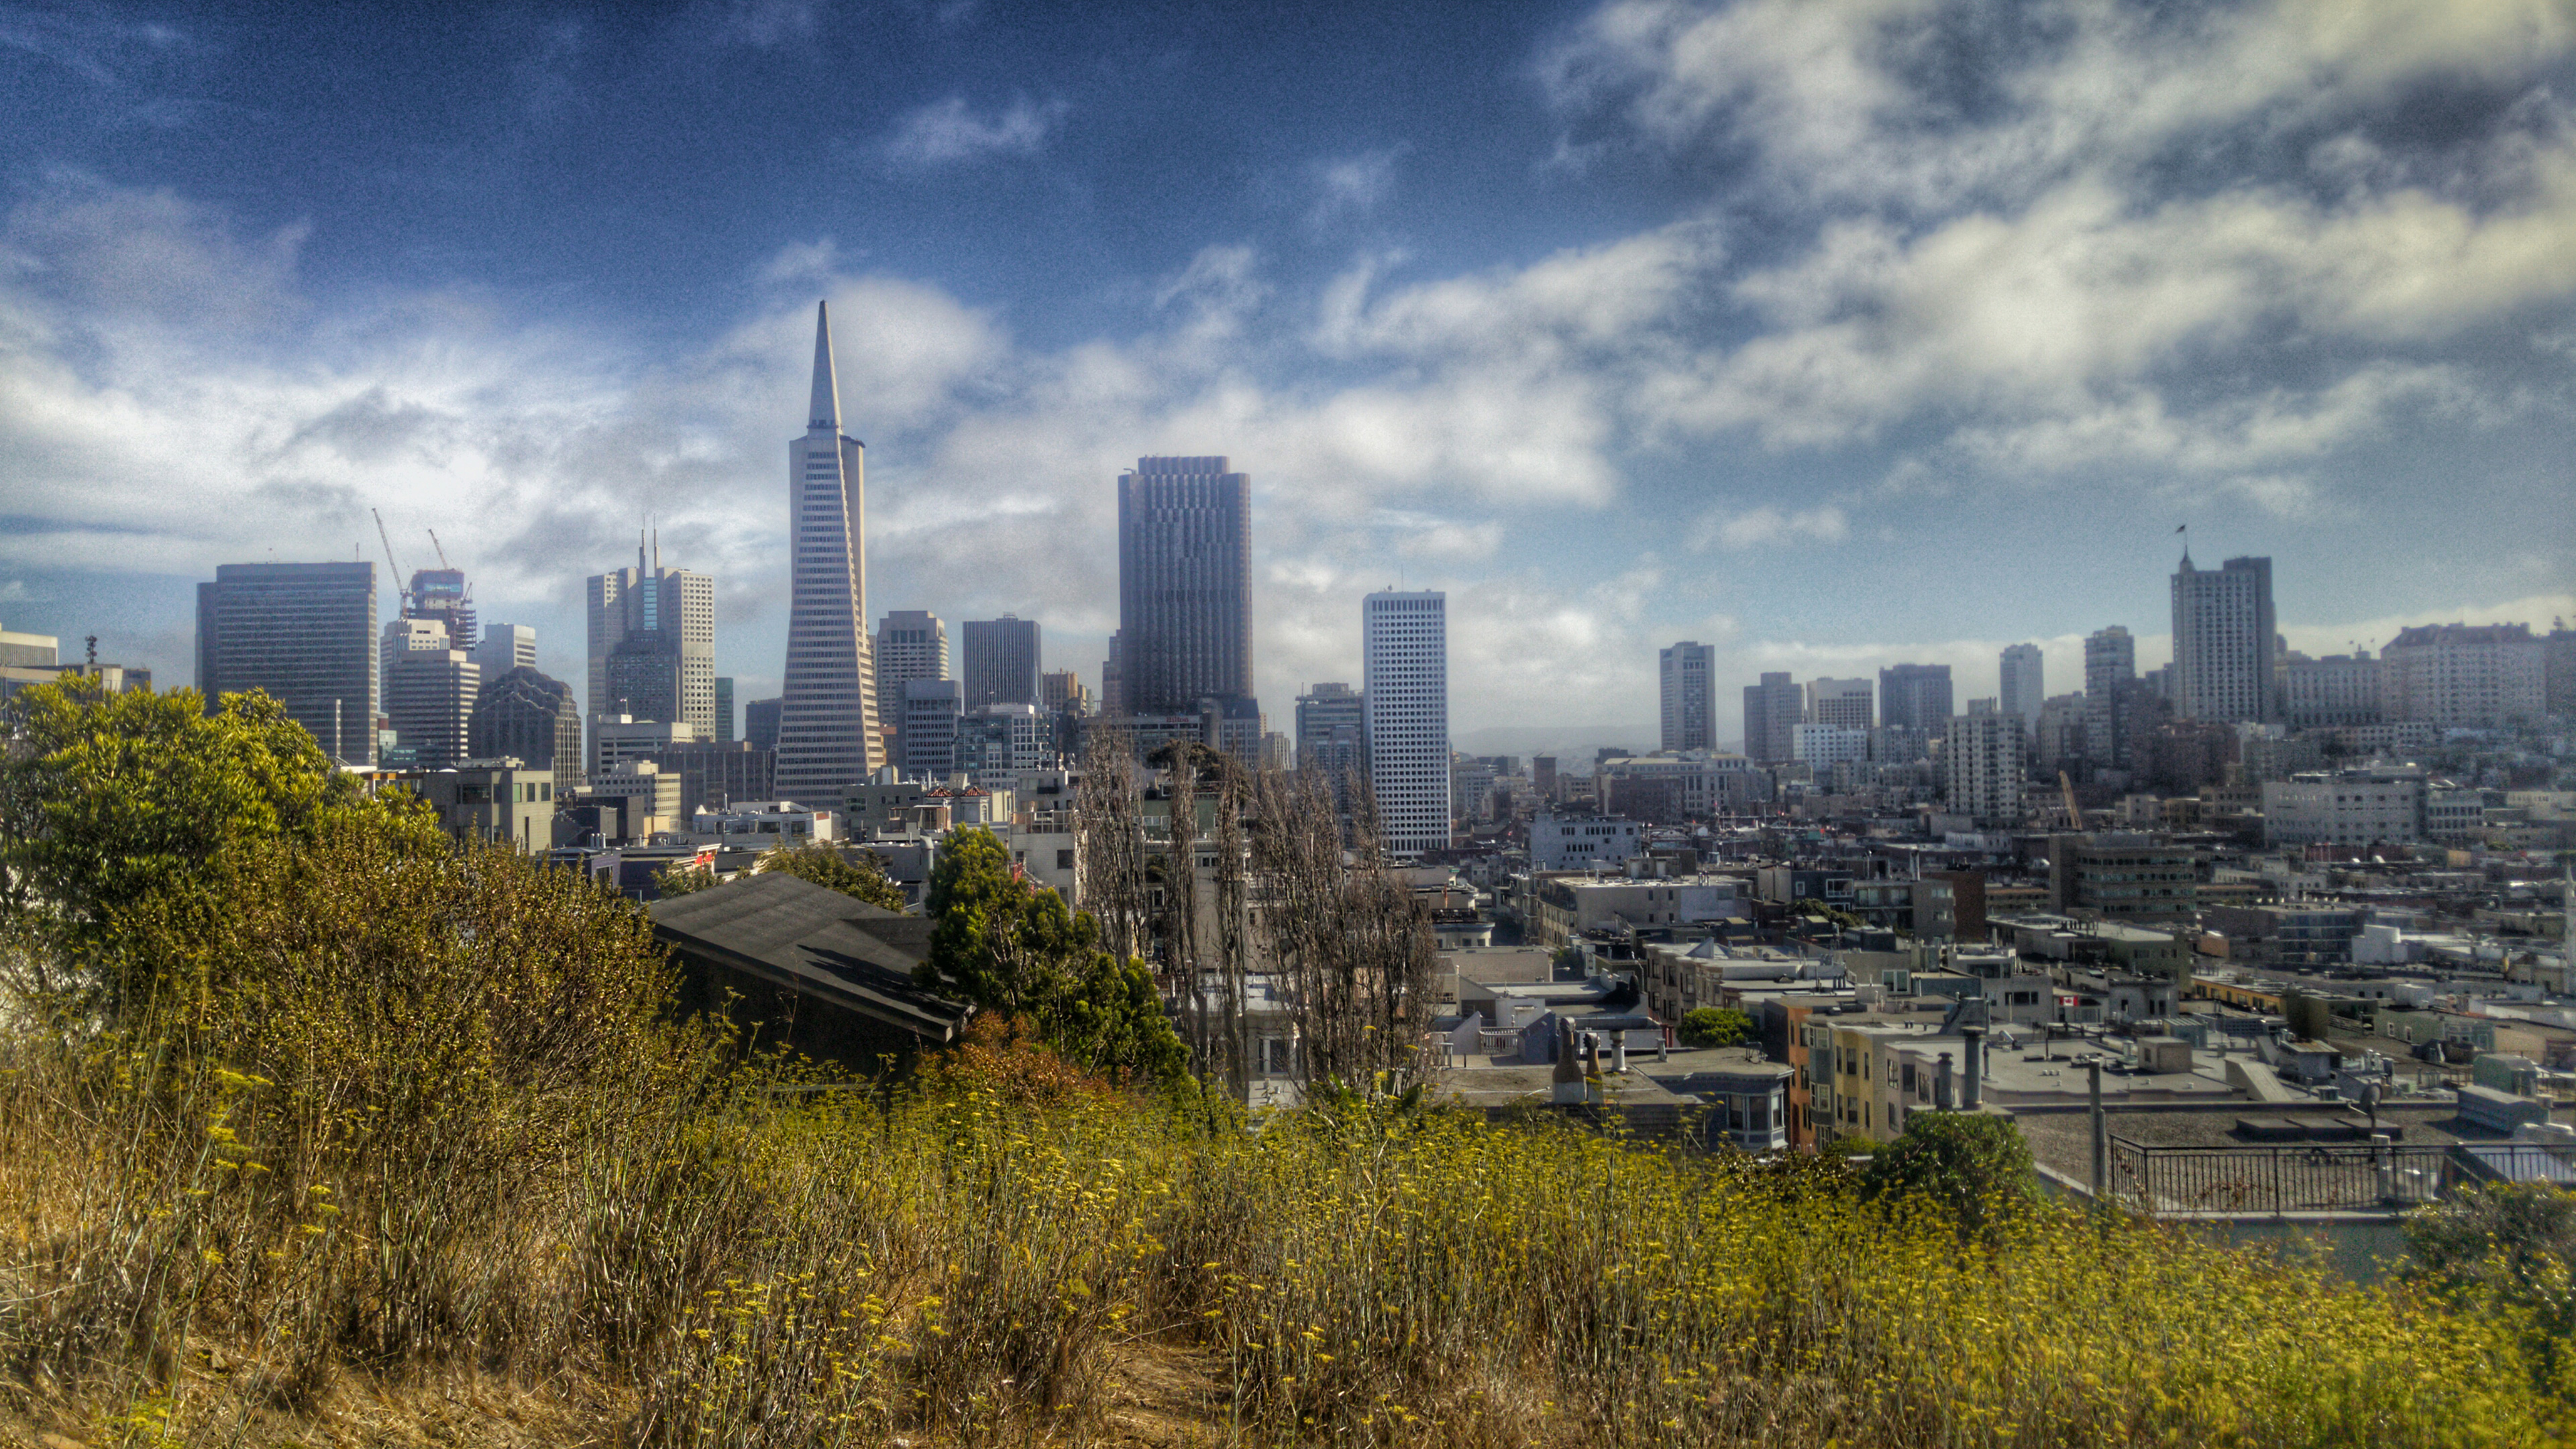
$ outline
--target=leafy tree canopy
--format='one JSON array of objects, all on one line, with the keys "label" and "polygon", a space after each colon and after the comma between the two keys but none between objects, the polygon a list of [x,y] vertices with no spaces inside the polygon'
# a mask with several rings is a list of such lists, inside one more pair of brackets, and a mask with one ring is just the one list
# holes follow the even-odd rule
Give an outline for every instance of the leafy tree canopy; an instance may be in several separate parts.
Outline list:
[{"label": "leafy tree canopy", "polygon": [[49,938],[59,955],[81,966],[110,1006],[148,983],[125,978],[135,963],[107,963],[138,912],[212,911],[220,875],[236,852],[272,841],[304,839],[336,812],[418,829],[426,807],[366,800],[281,704],[262,693],[226,695],[212,714],[195,691],[106,693],[94,680],[75,679],[23,690],[8,707],[10,742],[0,772],[0,866],[5,866],[5,905],[14,925]]},{"label": "leafy tree canopy", "polygon": [[1974,1113],[1919,1111],[1911,1113],[1904,1134],[1874,1155],[1863,1181],[1871,1197],[1889,1201],[1916,1195],[1926,1196],[1956,1214],[1963,1234],[1991,1234],[2029,1195],[2033,1166],[2031,1153],[2017,1126],[2007,1118]]},{"label": "leafy tree canopy", "polygon": [[855,862],[832,845],[819,841],[800,846],[782,847],[764,855],[755,869],[760,873],[782,872],[870,903],[899,913],[907,906],[902,888],[888,877],[875,857],[863,851]]},{"label": "leafy tree canopy", "polygon": [[1032,1022],[1043,1041],[1081,1065],[1122,1078],[1168,1082],[1183,1070],[1187,1057],[1145,964],[1102,949],[1100,928],[1090,914],[1070,912],[1057,892],[1035,886],[1014,870],[1007,848],[987,829],[952,832],[931,875],[927,907],[937,921],[919,978],[925,987],[957,996],[984,1009]]},{"label": "leafy tree canopy", "polygon": [[1729,1008],[1701,1007],[1685,1013],[1678,1024],[1679,1039],[1685,1047],[1699,1048],[1735,1045],[1750,1040],[1754,1034],[1752,1018],[1743,1011]]}]

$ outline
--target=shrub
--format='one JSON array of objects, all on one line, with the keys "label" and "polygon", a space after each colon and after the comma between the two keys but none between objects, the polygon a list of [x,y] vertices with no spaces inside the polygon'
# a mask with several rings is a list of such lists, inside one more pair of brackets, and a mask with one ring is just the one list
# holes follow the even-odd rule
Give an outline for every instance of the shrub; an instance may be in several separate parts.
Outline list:
[{"label": "shrub", "polygon": [[763,854],[756,868],[757,873],[785,873],[892,911],[903,912],[907,903],[902,888],[890,879],[875,856],[863,851],[853,860],[831,844],[818,841],[798,846],[785,846]]},{"label": "shrub", "polygon": [[2033,1167],[2032,1155],[2017,1126],[2008,1118],[1974,1113],[1914,1111],[1899,1139],[1875,1152],[1862,1180],[1873,1199],[1892,1202],[1918,1197],[1929,1199],[1954,1218],[1963,1234],[1991,1235],[2027,1200]]}]

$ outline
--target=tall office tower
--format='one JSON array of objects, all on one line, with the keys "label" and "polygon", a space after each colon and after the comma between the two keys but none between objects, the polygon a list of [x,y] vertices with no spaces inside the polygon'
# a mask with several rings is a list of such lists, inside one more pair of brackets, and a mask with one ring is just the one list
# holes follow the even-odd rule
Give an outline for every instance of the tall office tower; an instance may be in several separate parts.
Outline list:
[{"label": "tall office tower", "polygon": [[2044,772],[2079,766],[2086,757],[2085,742],[2087,703],[2083,694],[2072,693],[2053,697],[2043,703],[2039,723],[2029,739],[2034,763]]},{"label": "tall office tower", "polygon": [[1069,670],[1042,673],[1040,681],[1040,707],[1050,713],[1059,713],[1069,709],[1080,715],[1089,715],[1095,703],[1088,689],[1082,683],[1077,672]]},{"label": "tall office tower", "polygon": [[943,621],[928,611],[891,611],[880,620],[875,639],[876,682],[881,702],[899,700],[903,683],[916,679],[944,680],[951,677],[949,645]]},{"label": "tall office tower", "polygon": [[2576,630],[2569,629],[2561,619],[2553,619],[2550,633],[2544,637],[2544,704],[2548,713],[2563,720],[2576,721]]},{"label": "tall office tower", "polygon": [[1918,731],[1931,739],[1942,736],[1954,711],[1952,678],[1949,665],[1900,664],[1880,670],[1878,684],[1880,722],[1883,726]]},{"label": "tall office tower", "polygon": [[232,564],[219,566],[216,580],[198,585],[196,680],[210,714],[218,708],[222,694],[260,690],[274,698],[319,741],[326,755],[344,764],[373,764],[380,664],[377,646],[375,577],[372,563]]},{"label": "tall office tower", "polygon": [[535,630],[530,626],[502,623],[495,623],[483,628],[481,638],[468,650],[487,682],[515,668],[523,667],[534,668],[536,664]]},{"label": "tall office tower", "polygon": [[2275,666],[2278,647],[2269,558],[2244,557],[2226,560],[2218,571],[2196,570],[2186,552],[2172,580],[2173,671],[2169,693],[2177,718],[2272,723],[2282,718]]},{"label": "tall office tower", "polygon": [[790,442],[793,584],[775,783],[783,796],[829,809],[886,762],[880,731],[872,643],[866,630],[864,445],[842,433],[827,313],[819,302],[808,433]]},{"label": "tall office tower", "polygon": [[2125,736],[2129,699],[2136,681],[2134,640],[2125,627],[2114,625],[2088,635],[2085,646],[2085,746],[2087,759],[2096,766],[2125,767],[2130,754]]},{"label": "tall office tower", "polygon": [[1661,720],[1660,745],[1665,751],[1712,750],[1716,747],[1715,714],[1714,647],[1687,641],[1659,650]]},{"label": "tall office tower", "polygon": [[579,789],[583,781],[583,735],[579,705],[570,687],[524,664],[483,678],[468,724],[468,752],[474,759],[517,758],[532,769],[551,770],[557,795]]},{"label": "tall office tower", "polygon": [[1808,682],[1805,688],[1805,704],[1802,722],[1865,731],[1875,725],[1872,682],[1866,678],[1848,679],[1819,678]]},{"label": "tall office tower", "polygon": [[[422,770],[447,769],[472,756],[469,747],[470,721],[480,690],[480,671],[466,651],[444,647],[443,623],[430,620],[395,620],[387,625],[388,660],[382,681],[383,708],[398,741]],[[422,632],[409,632],[405,626],[419,626]]]},{"label": "tall office tower", "polygon": [[1384,591],[1367,595],[1363,603],[1363,710],[1369,758],[1369,776],[1386,847],[1406,855],[1447,849],[1451,839],[1451,786],[1444,593]]},{"label": "tall office tower", "polygon": [[777,744],[783,699],[773,698],[748,701],[744,707],[745,728],[743,735],[744,740],[759,748],[775,750]]},{"label": "tall office tower", "polygon": [[1941,761],[1951,812],[1971,816],[1978,824],[2010,827],[2022,824],[2024,786],[2027,775],[2027,734],[2020,716],[1998,711],[1993,700],[1975,700],[1969,713],[1952,721]]},{"label": "tall office tower", "polygon": [[1786,671],[1761,674],[1760,683],[1743,690],[1745,749],[1746,757],[1761,763],[1782,763],[1794,759],[1794,729],[1804,718],[1802,693]]},{"label": "tall office tower", "polygon": [[417,652],[444,652],[453,647],[443,620],[403,616],[387,622],[380,635],[379,688],[380,697],[389,686],[391,671],[408,655]]},{"label": "tall office tower", "polygon": [[1999,656],[2000,702],[2003,712],[2022,718],[2027,729],[2035,729],[2045,700],[2043,657],[2038,646],[2030,642],[2006,647]]},{"label": "tall office tower", "polygon": [[1229,472],[1227,457],[1144,457],[1119,479],[1120,624],[1117,645],[1126,714],[1175,715],[1196,713],[1203,698],[1251,697],[1254,693],[1249,575],[1249,474]]},{"label": "tall office tower", "polygon": [[960,721],[964,713],[962,683],[949,679],[914,679],[905,681],[900,701],[900,772],[904,778],[943,781],[957,769],[957,746]]},{"label": "tall office tower", "polygon": [[471,652],[480,643],[470,589],[463,571],[449,568],[415,570],[404,597],[401,618],[437,620],[444,625],[452,648]]},{"label": "tall office tower", "polygon": [[735,679],[729,676],[716,676],[713,683],[715,725],[714,742],[731,743],[737,740],[735,697]]},{"label": "tall office tower", "polygon": [[1041,663],[1041,633],[1039,624],[1007,614],[996,620],[966,622],[963,626],[963,679],[966,707],[969,711],[993,704],[1038,704]]},{"label": "tall office tower", "polygon": [[636,566],[588,578],[586,588],[589,674],[587,700],[591,715],[616,714],[695,726],[703,739],[714,733],[713,584],[711,576],[660,566],[657,555],[640,536]]}]

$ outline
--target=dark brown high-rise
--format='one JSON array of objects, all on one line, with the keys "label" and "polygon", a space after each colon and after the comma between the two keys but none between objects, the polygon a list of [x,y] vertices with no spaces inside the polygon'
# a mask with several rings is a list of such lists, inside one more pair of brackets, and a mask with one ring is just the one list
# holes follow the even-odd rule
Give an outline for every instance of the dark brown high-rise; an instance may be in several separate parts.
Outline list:
[{"label": "dark brown high-rise", "polygon": [[1195,713],[1202,699],[1253,695],[1249,578],[1249,474],[1228,471],[1227,457],[1141,457],[1135,469],[1120,476],[1120,655],[1125,710],[1138,716]]}]

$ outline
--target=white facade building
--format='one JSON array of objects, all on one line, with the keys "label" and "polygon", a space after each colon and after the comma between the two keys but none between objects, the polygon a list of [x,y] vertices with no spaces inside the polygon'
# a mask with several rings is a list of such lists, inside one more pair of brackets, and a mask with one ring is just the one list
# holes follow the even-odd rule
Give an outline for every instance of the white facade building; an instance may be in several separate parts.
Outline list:
[{"label": "white facade building", "polygon": [[1636,821],[1605,817],[1557,817],[1541,813],[1531,825],[1530,854],[1532,869],[1542,871],[1577,869],[1620,864],[1636,856],[1642,848],[1642,829]]},{"label": "white facade building", "polygon": [[2547,645],[2524,625],[2449,626],[2405,628],[2382,652],[2382,716],[2390,722],[2422,722],[2449,728],[2494,728],[2521,721],[2536,721],[2544,713]]},{"label": "white facade building", "polygon": [[1792,758],[1796,761],[1821,770],[1842,762],[1863,763],[1868,761],[1871,732],[1868,728],[1804,722],[1793,730]]},{"label": "white facade building", "polygon": [[495,678],[515,667],[535,667],[537,661],[536,632],[532,626],[502,623],[494,623],[483,627],[482,636],[470,653],[485,679]]},{"label": "white facade building", "polygon": [[2027,735],[2022,717],[1994,709],[1991,701],[1975,701],[1969,714],[1953,719],[1941,758],[1950,812],[1972,817],[1982,825],[2018,826],[2022,821],[2027,770]]},{"label": "white facade building", "polygon": [[1851,679],[1818,678],[1805,684],[1804,722],[1813,725],[1834,726],[1867,731],[1875,722],[1873,681],[1867,678]]},{"label": "white facade building", "polygon": [[1363,601],[1363,691],[1371,784],[1387,848],[1407,855],[1447,849],[1451,842],[1451,785],[1446,658],[1445,594],[1435,591],[1370,593]]},{"label": "white facade building", "polygon": [[2407,843],[2425,838],[2426,781],[2420,772],[2392,770],[2334,774],[2303,774],[2286,781],[2270,781],[2262,786],[2266,845]]}]

